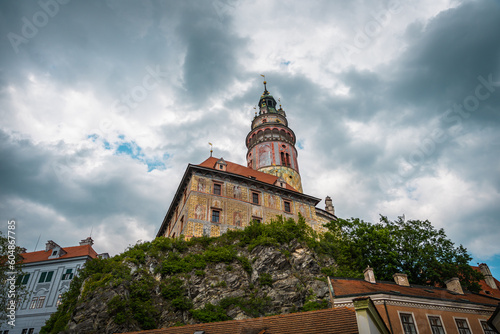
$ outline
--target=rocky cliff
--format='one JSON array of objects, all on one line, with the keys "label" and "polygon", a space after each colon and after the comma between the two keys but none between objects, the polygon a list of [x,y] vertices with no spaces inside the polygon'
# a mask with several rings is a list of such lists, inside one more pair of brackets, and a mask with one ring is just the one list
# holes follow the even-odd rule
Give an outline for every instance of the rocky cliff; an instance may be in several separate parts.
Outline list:
[{"label": "rocky cliff", "polygon": [[197,238],[190,240],[158,238],[151,242],[139,243],[124,253],[108,260],[98,259],[89,263],[74,281],[59,310],[48,322],[43,332],[57,333],[63,331],[69,333],[117,333],[145,329],[159,328],[194,323],[247,318],[324,308],[329,307],[329,290],[324,273],[333,265],[333,259],[318,256],[307,243],[311,240],[311,231],[303,224],[282,220],[273,227],[269,225],[251,227],[244,231],[231,232],[219,238]]}]

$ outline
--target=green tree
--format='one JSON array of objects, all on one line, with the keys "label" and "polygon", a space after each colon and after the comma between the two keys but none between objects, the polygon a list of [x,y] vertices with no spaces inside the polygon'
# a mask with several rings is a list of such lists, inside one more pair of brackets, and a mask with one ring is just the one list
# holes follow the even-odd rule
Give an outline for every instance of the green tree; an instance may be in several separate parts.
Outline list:
[{"label": "green tree", "polygon": [[340,271],[361,273],[368,265],[374,268],[377,278],[381,280],[392,280],[392,275],[397,272],[406,273],[411,284],[436,285],[445,286],[444,281],[452,277],[459,277],[464,288],[476,292],[480,290],[478,281],[482,278],[482,274],[472,269],[469,262],[473,259],[462,245],[455,247],[454,243],[447,238],[444,229],[436,229],[429,221],[411,220],[406,221],[401,217],[394,221],[390,221],[382,215],[379,223],[373,224],[355,219],[333,221],[327,225],[329,232],[325,236],[328,240],[333,235],[337,236],[335,243],[327,242],[323,249],[330,249],[339,264]]},{"label": "green tree", "polygon": [[17,302],[22,297],[24,290],[22,286],[17,283],[19,277],[22,277],[22,266],[20,253],[22,253],[23,249],[15,245],[15,239],[9,237],[9,235],[5,236],[0,231],[0,321],[10,320],[6,317],[11,310],[7,308],[12,308],[11,301]]}]

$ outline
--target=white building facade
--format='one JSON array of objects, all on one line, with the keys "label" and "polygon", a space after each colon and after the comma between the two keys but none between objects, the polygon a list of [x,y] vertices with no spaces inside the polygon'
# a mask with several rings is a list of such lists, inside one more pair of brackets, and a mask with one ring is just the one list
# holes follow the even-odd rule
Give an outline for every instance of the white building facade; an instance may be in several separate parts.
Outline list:
[{"label": "white building facade", "polygon": [[52,313],[56,312],[58,306],[61,301],[63,293],[68,291],[71,281],[86,262],[99,256],[92,247],[93,243],[91,237],[81,241],[79,246],[63,248],[51,240],[47,242],[45,250],[20,254],[23,258],[23,276],[18,277],[17,284],[24,286],[24,294],[17,306],[15,323],[14,327],[7,324],[0,324],[0,334],[38,334]]}]

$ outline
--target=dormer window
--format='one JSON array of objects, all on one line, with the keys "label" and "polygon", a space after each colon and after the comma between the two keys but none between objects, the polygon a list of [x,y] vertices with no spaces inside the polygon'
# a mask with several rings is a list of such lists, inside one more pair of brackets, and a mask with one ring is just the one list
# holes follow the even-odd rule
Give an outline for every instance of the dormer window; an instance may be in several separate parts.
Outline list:
[{"label": "dormer window", "polygon": [[58,252],[59,251],[55,250],[53,251],[51,256],[56,256]]},{"label": "dormer window", "polygon": [[227,169],[227,163],[225,162],[223,158],[222,158],[218,160],[215,165],[215,169],[221,170],[222,171],[226,171]]}]

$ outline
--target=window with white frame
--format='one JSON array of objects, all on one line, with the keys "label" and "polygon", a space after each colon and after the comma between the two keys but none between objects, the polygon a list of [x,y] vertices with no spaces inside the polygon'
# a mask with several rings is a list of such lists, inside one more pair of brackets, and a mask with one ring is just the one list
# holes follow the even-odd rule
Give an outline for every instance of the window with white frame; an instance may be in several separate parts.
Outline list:
[{"label": "window with white frame", "polygon": [[42,272],[39,279],[38,283],[51,282],[53,275],[54,271],[50,271],[48,272]]},{"label": "window with white frame", "polygon": [[432,334],[445,334],[444,328],[442,324],[441,319],[439,316],[431,316],[429,315],[428,317],[432,332]]},{"label": "window with white frame", "polygon": [[41,296],[40,298],[39,296],[38,302],[36,306],[36,308],[42,308],[44,304],[45,298],[46,298],[45,296]]},{"label": "window with white frame", "polygon": [[496,334],[496,331],[491,328],[487,323],[486,321],[482,320],[480,321],[484,334]]},{"label": "window with white frame", "polygon": [[418,334],[417,331],[416,327],[412,314],[406,313],[400,313],[400,317],[403,329],[403,333],[406,334]]},{"label": "window with white frame", "polygon": [[33,299],[32,300],[29,308],[32,309],[34,309],[36,306],[38,299],[38,297],[33,297]]},{"label": "window with white frame", "polygon": [[470,329],[468,323],[466,319],[462,319],[456,318],[455,320],[459,334],[471,334],[471,330]]},{"label": "window with white frame", "polygon": [[62,280],[71,280],[73,277],[73,269],[67,269],[65,273],[62,276]]},{"label": "window with white frame", "polygon": [[29,273],[22,275],[18,276],[16,283],[16,285],[26,285],[28,282],[30,277],[30,273]]}]

